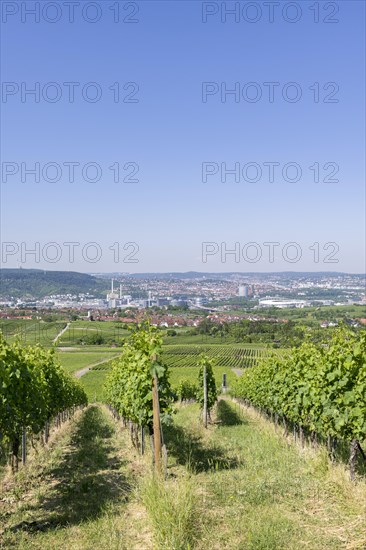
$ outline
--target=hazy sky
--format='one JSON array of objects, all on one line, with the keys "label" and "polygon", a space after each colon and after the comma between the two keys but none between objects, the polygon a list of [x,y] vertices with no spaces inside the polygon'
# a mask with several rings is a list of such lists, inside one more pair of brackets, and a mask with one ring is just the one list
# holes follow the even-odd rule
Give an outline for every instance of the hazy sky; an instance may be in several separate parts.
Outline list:
[{"label": "hazy sky", "polygon": [[364,118],[365,82],[365,5],[364,1],[299,2],[99,1],[47,1],[2,2],[2,266],[76,270],[88,272],[107,271],[137,272],[152,271],[365,271],[365,122]]}]

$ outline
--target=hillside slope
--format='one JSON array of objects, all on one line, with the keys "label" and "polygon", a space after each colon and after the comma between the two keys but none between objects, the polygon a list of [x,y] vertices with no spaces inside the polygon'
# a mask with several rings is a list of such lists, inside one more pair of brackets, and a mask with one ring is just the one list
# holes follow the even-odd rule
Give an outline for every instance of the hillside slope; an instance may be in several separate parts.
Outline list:
[{"label": "hillside slope", "polygon": [[52,294],[70,294],[89,293],[99,297],[104,297],[106,289],[109,283],[98,278],[87,274],[68,271],[49,271],[30,269],[0,269],[0,299],[21,298],[31,298],[40,299]]}]

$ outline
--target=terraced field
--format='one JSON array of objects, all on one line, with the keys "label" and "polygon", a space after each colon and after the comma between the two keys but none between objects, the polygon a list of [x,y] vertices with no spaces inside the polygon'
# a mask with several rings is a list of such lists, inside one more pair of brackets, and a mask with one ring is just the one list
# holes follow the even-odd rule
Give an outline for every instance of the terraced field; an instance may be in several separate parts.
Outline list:
[{"label": "terraced field", "polygon": [[[113,349],[103,350],[96,350],[84,352],[83,350],[67,351],[58,352],[57,356],[66,371],[72,374],[83,368],[90,367],[108,359],[116,356],[119,352]],[[106,362],[99,366],[103,367]]]},{"label": "terraced field", "polygon": [[0,329],[4,337],[8,342],[12,342],[17,339],[25,345],[39,343],[47,347],[52,345],[53,341],[60,332],[66,325],[67,321],[58,321],[48,322],[36,320],[27,320],[21,319],[3,320],[0,321]]},{"label": "terraced field", "polygon": [[[197,346],[178,345],[176,346],[164,346],[162,358],[167,365],[172,368],[192,367],[196,367],[198,362],[198,358],[201,353],[204,353],[215,360],[216,366],[221,367],[241,369],[253,366],[261,358],[268,356],[273,350],[262,348],[256,349],[229,345]],[[110,366],[110,362],[92,368],[95,370],[109,370]]]},{"label": "terraced field", "polygon": [[268,355],[270,350],[263,348],[254,349],[254,348],[239,347],[231,345],[195,346],[179,346],[165,346],[164,351],[163,358],[169,367],[191,367],[196,366],[199,354],[204,353],[215,360],[217,366],[229,368],[236,368],[240,369],[253,366],[259,359]]},{"label": "terraced field", "polygon": [[[214,373],[217,385],[221,385],[223,373],[227,375],[227,382],[230,387],[240,370],[252,366],[261,358],[269,355],[272,350],[265,348],[252,348],[241,347],[237,345],[220,345],[202,346],[180,345],[163,346],[163,359],[170,368],[170,379],[173,388],[176,388],[182,379],[189,380],[194,383],[197,381],[198,371],[198,358],[200,353],[205,353],[215,359]],[[89,371],[81,379],[84,388],[91,400],[99,400],[103,401],[104,395],[102,390],[107,373],[111,369],[112,361],[107,362],[91,367]]]},{"label": "terraced field", "polygon": [[[217,366],[224,367],[229,369],[234,368],[240,369],[252,366],[261,358],[268,356],[271,350],[263,348],[256,349],[232,346],[231,345],[195,346],[177,345],[179,346],[165,346],[162,358],[167,365],[172,368],[191,367],[196,367],[199,355],[203,352],[215,360]],[[110,362],[97,366],[92,370],[108,370],[110,367]]]},{"label": "terraced field", "polygon": [[77,321],[70,323],[69,327],[58,341],[58,346],[77,346],[94,336],[94,337],[99,336],[105,339],[115,340],[117,342],[123,342],[129,335],[129,331],[124,328],[122,323],[117,321],[116,322],[80,321]]}]

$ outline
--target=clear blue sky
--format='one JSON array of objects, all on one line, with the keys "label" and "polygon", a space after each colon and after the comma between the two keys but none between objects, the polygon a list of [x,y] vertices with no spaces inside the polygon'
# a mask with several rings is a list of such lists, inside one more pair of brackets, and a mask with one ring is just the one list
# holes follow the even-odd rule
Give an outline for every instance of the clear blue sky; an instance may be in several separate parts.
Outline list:
[{"label": "clear blue sky", "polygon": [[[319,23],[315,23],[314,2],[300,1],[301,15],[292,8],[282,14],[287,2],[280,2],[271,24],[265,2],[258,2],[257,23],[244,20],[256,18],[254,7],[240,1],[239,23],[230,14],[223,24],[220,11],[202,20],[202,11],[215,11],[222,2],[174,1],[138,1],[139,12],[133,16],[134,3],[120,2],[121,18],[138,19],[138,23],[113,22],[112,1],[95,2],[100,10],[100,20],[93,24],[83,19],[80,9],[91,2],[80,1],[71,24],[66,3],[58,0],[59,14],[51,5],[36,23],[33,16],[21,13],[20,2],[3,2],[2,49],[2,81],[7,83],[2,98],[2,242],[19,245],[19,253],[8,244],[5,267],[36,267],[97,272],[191,271],[365,271],[365,123],[364,119],[365,83],[365,3],[361,1],[319,2]],[[262,167],[262,178],[256,182],[228,176],[226,182],[220,180],[220,171],[202,181],[203,162],[212,162],[213,166],[256,163]],[[21,162],[28,167],[54,162],[63,167],[61,179],[54,183],[28,175],[21,181]],[[75,168],[75,181],[71,183],[65,162],[98,163],[103,171],[99,182],[84,181],[80,167]],[[227,90],[239,83],[241,95],[238,103],[231,94],[222,102],[217,92],[202,102],[202,82],[226,83]],[[119,161],[122,170],[127,161],[139,164],[138,183],[114,182],[110,166]],[[21,102],[21,83],[32,89],[36,81],[49,99],[57,89],[43,86],[55,81],[61,88],[61,100],[54,103],[28,96]],[[21,242],[29,249],[52,242],[58,243],[59,262],[50,262],[57,249],[48,248],[37,263],[34,256],[20,257]],[[119,81],[122,98],[134,89],[123,90],[124,83],[135,82],[139,87],[135,103],[114,102],[113,92],[107,88]],[[132,248],[122,252],[118,263],[109,247],[115,243],[138,243],[137,264],[122,261]],[[80,90],[87,82],[96,82],[102,91],[101,100],[93,104],[82,98]],[[295,161],[303,170],[299,182],[284,182],[281,173],[283,165]],[[97,242],[103,255],[95,264],[85,261],[80,249],[89,242]],[[283,100],[283,86],[294,81],[303,94],[298,103]],[[290,242],[297,242],[303,254],[296,264],[283,259],[298,252],[285,246]],[[322,168],[327,162],[339,165],[338,182],[323,182],[333,165]],[[267,162],[280,163],[274,182],[268,181]],[[221,257],[219,252],[234,248],[236,241],[242,253],[237,263],[234,255]],[[66,82],[79,82],[73,103],[69,103]],[[336,82],[340,90],[329,97],[339,102],[322,101],[334,88],[322,89],[327,82]],[[261,247],[262,255],[256,264],[248,261],[259,249],[245,247],[252,241]],[[218,243],[209,249],[214,252],[202,261],[202,242]],[[244,86],[253,81],[263,96],[258,102],[249,102],[256,88]],[[267,82],[278,82],[273,102],[269,102]],[[78,242],[72,263],[65,242]],[[265,242],[278,242],[272,263]],[[314,170],[308,169],[317,161],[320,167],[320,182],[314,182]],[[315,91],[308,88],[317,81],[320,87],[320,102],[314,102]],[[314,262],[315,252],[308,248],[318,241],[320,262]],[[332,252],[339,263],[324,263],[324,257]],[[85,13],[91,19],[97,13],[92,5]],[[324,251],[325,243],[337,243],[339,251],[331,247]],[[19,173],[3,177],[16,166]],[[324,23],[324,19],[339,19],[338,23]],[[93,248],[87,249],[87,258],[92,259]],[[22,2],[30,9],[36,2]],[[46,20],[60,16],[54,24]],[[284,19],[300,18],[292,24]],[[296,88],[287,89],[291,98]],[[228,10],[236,3],[226,2]],[[340,9],[333,15],[333,5]]]}]

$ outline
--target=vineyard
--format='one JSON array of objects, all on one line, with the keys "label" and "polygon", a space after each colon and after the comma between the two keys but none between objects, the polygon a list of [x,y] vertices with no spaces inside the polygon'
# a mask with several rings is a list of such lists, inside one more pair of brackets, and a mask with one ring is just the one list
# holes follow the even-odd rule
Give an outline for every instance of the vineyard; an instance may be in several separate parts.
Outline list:
[{"label": "vineyard", "polygon": [[[114,348],[58,351],[65,370],[61,367],[53,350],[0,341],[0,429],[3,453],[10,449],[15,471],[24,434],[36,435],[37,451],[30,450],[28,466],[6,480],[0,522],[0,547],[59,549],[67,548],[166,548],[203,550],[207,548],[285,549],[308,548],[319,550],[365,547],[363,500],[366,490],[362,457],[366,427],[366,334],[339,333],[330,346],[318,346],[308,343],[291,351],[260,349],[231,345],[194,346],[190,345],[164,346],[161,332],[146,324],[136,327],[120,353]],[[81,380],[88,395],[108,405],[97,403],[70,415],[75,406],[86,404],[86,394],[64,370],[76,373],[81,367],[90,369]],[[299,446],[289,444],[289,433],[293,431],[313,448],[311,453],[304,453]],[[343,441],[348,443],[347,456],[336,463],[331,450]],[[238,400],[236,404],[228,394],[219,396],[223,373]],[[61,430],[53,430],[46,446],[49,425],[54,418],[68,420]],[[351,446],[351,481],[339,467],[349,456]],[[329,457],[323,443],[330,442]],[[244,371],[237,378],[236,367]]]},{"label": "vineyard", "polygon": [[234,390],[235,395],[271,415],[275,415],[276,421],[281,420],[287,431],[289,422],[301,440],[307,431],[312,438],[320,437],[327,441],[329,449],[333,449],[340,440],[350,444],[350,460],[351,473],[354,478],[356,456],[359,451],[366,460],[365,455],[361,445],[366,438],[366,333],[354,334],[346,331],[337,333],[329,346],[321,347],[306,343],[285,356],[273,356],[250,369],[246,370],[238,381]]},{"label": "vineyard", "polygon": [[168,368],[159,360],[162,347],[162,338],[157,329],[147,324],[143,324],[132,335],[129,343],[125,345],[121,356],[114,361],[106,382],[106,390],[107,402],[115,414],[126,422],[130,423],[132,440],[138,449],[140,445],[143,453],[143,434],[139,440],[139,431],[147,429],[149,434],[153,436],[155,473],[161,474],[161,460],[162,424],[171,420],[173,395],[170,386]]},{"label": "vineyard", "polygon": [[[213,362],[214,374],[217,386],[221,386],[223,374],[227,376],[227,382],[230,387],[241,369],[254,365],[262,357],[267,357],[272,351],[265,348],[242,347],[235,345],[194,346],[190,345],[162,345],[161,361],[171,370],[169,376],[172,389],[176,393],[182,380],[188,380],[193,384],[197,382],[199,357],[200,353],[205,353]],[[103,387],[105,380],[113,366],[114,361],[111,359],[100,364],[92,365],[93,361],[89,361],[90,369],[81,379],[81,381],[90,401],[98,401],[105,402],[106,396]],[[78,370],[76,365],[84,366],[78,361],[78,356],[92,357],[91,352],[84,353],[72,351],[59,353],[61,361],[70,372]],[[282,354],[285,350],[276,350],[276,354]],[[104,353],[106,359],[108,353]],[[73,362],[73,355],[76,360]]]},{"label": "vineyard", "polygon": [[264,348],[257,349],[227,345],[199,346],[176,346],[164,346],[163,359],[169,367],[192,367],[197,365],[197,361],[200,354],[204,353],[214,360],[216,365],[229,368],[235,368],[242,369],[255,365],[259,359],[267,356],[271,352]]},{"label": "vineyard", "polygon": [[[198,363],[199,354],[204,353],[214,360],[216,365],[221,367],[242,369],[256,364],[258,360],[269,356],[271,351],[264,348],[259,349],[243,348],[228,345],[198,346],[179,345],[177,346],[163,346],[162,360],[171,368],[192,367],[196,367]],[[92,368],[95,370],[109,370],[112,363],[108,362]]]},{"label": "vineyard", "polygon": [[[196,346],[186,345],[163,345],[162,349],[161,360],[170,370],[170,379],[172,387],[175,392],[178,388],[181,380],[189,380],[193,383],[197,381],[199,357],[202,352],[213,360],[213,366],[216,383],[220,387],[223,374],[226,374],[229,387],[236,377],[235,370],[240,370],[254,365],[262,358],[268,357],[271,351],[265,348],[248,348],[229,345]],[[82,379],[83,384],[88,394],[90,399],[94,400],[97,396],[102,402],[105,398],[102,388],[105,378],[113,366],[113,360],[94,366],[91,366],[90,370]],[[276,354],[283,353],[284,350],[276,350]]]},{"label": "vineyard", "polygon": [[110,361],[106,361],[101,364],[96,365],[91,367],[90,370],[93,371],[108,371],[112,368],[113,364],[113,360],[111,359]]},{"label": "vineyard", "polygon": [[86,394],[78,382],[67,374],[57,362],[52,351],[48,351],[39,346],[22,347],[19,343],[7,344],[0,335],[0,431],[1,437],[0,444],[3,451],[7,447],[11,448],[13,470],[17,470],[21,440],[25,441],[27,431],[32,434],[38,434],[44,430],[46,440],[49,424],[56,416],[67,413],[73,407],[87,404]]},{"label": "vineyard", "polygon": [[61,333],[62,329],[67,328],[58,340],[57,345],[62,346],[99,345],[104,343],[108,345],[115,343],[123,343],[125,338],[129,333],[121,322],[75,321],[70,322],[64,321],[46,321],[35,319],[16,319],[8,320],[0,319],[0,328],[6,340],[10,342],[17,340],[25,344],[32,344],[39,343],[45,346],[51,346],[57,335]]},{"label": "vineyard", "polygon": [[[116,349],[110,348],[103,349],[98,346],[97,349],[85,351],[83,348],[71,351],[59,351],[56,355],[62,366],[69,374],[73,374],[84,368],[95,368],[104,361],[114,358],[117,354]],[[104,363],[99,366],[103,367]]]},{"label": "vineyard", "polygon": [[0,328],[5,339],[9,342],[19,341],[23,344],[35,344],[37,343],[46,346],[51,346],[53,341],[60,332],[67,324],[65,321],[59,321],[47,322],[36,320],[22,320],[15,319],[11,320],[0,320]]},{"label": "vineyard", "polygon": [[129,334],[129,332],[121,322],[75,321],[70,323],[68,328],[59,340],[58,345],[63,346],[94,345],[98,345],[105,344],[109,345],[114,343],[121,345]]},{"label": "vineyard", "polygon": [[[251,367],[257,363],[258,359],[269,356],[270,351],[265,349],[256,349],[240,348],[232,346],[216,346],[167,346],[163,348],[162,360],[166,363],[168,367],[174,368],[179,367],[193,367],[197,366],[199,355],[204,353],[214,360],[216,365],[221,367],[242,369],[247,367]],[[92,368],[95,370],[109,370],[110,366],[110,362]]]}]

